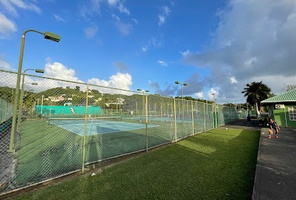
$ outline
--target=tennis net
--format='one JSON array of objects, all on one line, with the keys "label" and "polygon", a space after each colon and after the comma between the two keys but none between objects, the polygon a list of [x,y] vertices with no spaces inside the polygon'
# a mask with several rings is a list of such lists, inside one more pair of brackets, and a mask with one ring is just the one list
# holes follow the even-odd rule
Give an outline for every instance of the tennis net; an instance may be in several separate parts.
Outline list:
[{"label": "tennis net", "polygon": [[72,124],[88,123],[103,121],[122,121],[122,117],[120,116],[109,116],[93,117],[89,116],[85,117],[76,117],[70,116],[72,117],[53,117],[47,118],[47,122],[50,124],[54,124],[58,125],[65,124]]}]

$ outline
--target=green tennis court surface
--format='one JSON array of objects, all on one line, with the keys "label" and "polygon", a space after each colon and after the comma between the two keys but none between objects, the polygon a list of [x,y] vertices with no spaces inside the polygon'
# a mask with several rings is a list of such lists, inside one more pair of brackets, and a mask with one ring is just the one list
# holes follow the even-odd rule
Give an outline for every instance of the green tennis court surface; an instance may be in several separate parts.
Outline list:
[{"label": "green tennis court surface", "polygon": [[[102,134],[133,130],[142,129],[146,128],[146,125],[142,123],[135,123],[116,121],[112,121],[96,119],[89,119],[91,120],[87,120],[86,127],[86,131],[87,135],[91,135]],[[82,119],[55,119],[48,122],[53,125],[54,125],[69,131],[77,134],[81,136],[85,135],[84,134],[85,121]],[[148,128],[156,127],[159,125],[149,125]]]}]

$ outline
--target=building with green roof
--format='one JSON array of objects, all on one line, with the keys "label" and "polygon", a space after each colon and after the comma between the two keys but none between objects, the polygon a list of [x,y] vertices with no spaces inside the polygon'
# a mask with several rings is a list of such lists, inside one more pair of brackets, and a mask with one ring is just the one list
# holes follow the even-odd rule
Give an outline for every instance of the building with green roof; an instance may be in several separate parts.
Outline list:
[{"label": "building with green roof", "polygon": [[295,89],[288,91],[276,96],[261,101],[261,105],[269,107],[269,112],[272,119],[273,117],[278,124],[279,125],[283,127],[289,127],[296,128],[296,89]]}]

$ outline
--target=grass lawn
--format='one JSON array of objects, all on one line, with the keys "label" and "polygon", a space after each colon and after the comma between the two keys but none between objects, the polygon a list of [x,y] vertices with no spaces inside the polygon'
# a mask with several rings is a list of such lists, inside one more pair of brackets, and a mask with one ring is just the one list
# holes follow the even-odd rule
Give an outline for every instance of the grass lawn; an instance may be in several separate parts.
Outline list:
[{"label": "grass lawn", "polygon": [[87,175],[46,188],[24,194],[15,199],[90,199],[178,199],[251,199],[256,165],[257,152],[259,139],[259,132],[251,130],[218,128],[186,139],[174,144],[147,153],[141,156],[115,165],[106,169],[94,176]]}]

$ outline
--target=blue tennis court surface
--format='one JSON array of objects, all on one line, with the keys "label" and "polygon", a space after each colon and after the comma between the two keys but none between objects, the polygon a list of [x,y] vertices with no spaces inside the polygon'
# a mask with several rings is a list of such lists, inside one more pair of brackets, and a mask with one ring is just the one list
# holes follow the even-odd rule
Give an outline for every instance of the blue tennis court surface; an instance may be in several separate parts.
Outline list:
[{"label": "blue tennis court surface", "polygon": [[[142,129],[146,128],[146,125],[141,123],[133,123],[117,121],[96,120],[90,121],[91,120],[87,121],[86,130],[87,135],[91,135],[102,134],[110,133],[133,130]],[[71,121],[67,120],[52,120],[51,119],[50,124],[58,126],[69,131],[77,134],[81,136],[85,135],[84,134],[84,120],[75,120]],[[160,125],[148,125],[148,128],[156,127]]]}]

